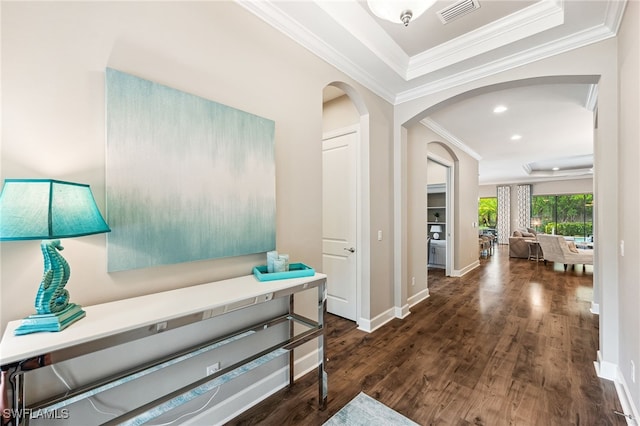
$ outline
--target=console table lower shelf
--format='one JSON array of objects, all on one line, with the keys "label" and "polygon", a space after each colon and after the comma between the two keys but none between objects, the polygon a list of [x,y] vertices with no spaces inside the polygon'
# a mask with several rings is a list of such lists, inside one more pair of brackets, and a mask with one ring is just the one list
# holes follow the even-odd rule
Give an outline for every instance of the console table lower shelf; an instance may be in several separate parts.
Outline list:
[{"label": "console table lower shelf", "polygon": [[[289,387],[293,384],[294,348],[314,339],[318,341],[318,404],[320,409],[325,409],[327,397],[327,378],[324,366],[325,353],[324,342],[324,318],[326,311],[326,276],[318,273],[310,277],[274,281],[267,283],[258,282],[253,276],[244,277],[84,308],[88,313],[87,318],[60,333],[44,333],[15,337],[11,331],[20,324],[18,320],[10,323],[0,344],[2,384],[2,398],[0,404],[2,411],[2,425],[27,425],[32,412],[53,412],[121,385],[231,343],[240,341],[277,325],[288,324],[288,337],[261,351],[250,355],[225,368],[147,403],[103,424],[108,425],[142,425],[280,356],[289,355]],[[222,315],[282,297],[288,297],[288,312],[181,351],[126,370],[32,404],[25,405],[24,375],[31,371],[113,346]],[[167,313],[162,317],[155,314],[143,322],[140,315],[125,326],[116,326],[105,336],[100,331],[112,323],[111,312],[120,312],[132,303],[137,306],[161,306],[165,298],[183,301],[181,315]],[[317,288],[318,299],[318,321],[294,313],[294,293]],[[202,301],[203,292],[216,302],[212,305]],[[88,331],[103,337],[92,339]]]}]

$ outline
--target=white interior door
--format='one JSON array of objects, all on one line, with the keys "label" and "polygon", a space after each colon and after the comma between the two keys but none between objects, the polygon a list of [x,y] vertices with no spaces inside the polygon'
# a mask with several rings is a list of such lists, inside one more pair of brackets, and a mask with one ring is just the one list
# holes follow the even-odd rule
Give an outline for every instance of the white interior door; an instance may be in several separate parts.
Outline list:
[{"label": "white interior door", "polygon": [[357,311],[357,261],[356,250],[357,200],[356,161],[358,133],[352,132],[323,140],[323,271],[327,276],[327,310],[336,315],[356,321]]}]

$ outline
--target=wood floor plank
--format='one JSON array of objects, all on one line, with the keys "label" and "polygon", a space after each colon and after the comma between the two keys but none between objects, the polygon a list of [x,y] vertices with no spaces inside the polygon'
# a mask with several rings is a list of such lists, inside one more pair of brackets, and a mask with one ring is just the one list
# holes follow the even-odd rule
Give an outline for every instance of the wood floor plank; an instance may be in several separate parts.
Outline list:
[{"label": "wood floor plank", "polygon": [[329,380],[328,406],[323,412],[317,409],[317,385],[315,372],[305,375],[292,388],[280,391],[231,421],[230,425],[321,425],[361,391],[380,401],[421,425],[561,426],[626,425],[625,419],[612,413],[620,408],[613,383],[597,377],[593,365],[598,349],[598,317],[591,313],[593,267],[564,270],[562,265],[508,258],[508,246],[499,246],[493,256],[481,260],[481,266],[461,278],[445,277],[441,270],[429,271],[430,298],[411,308],[411,314],[402,320],[396,318],[371,334],[360,331],[353,322],[330,315],[327,322],[327,369]]}]

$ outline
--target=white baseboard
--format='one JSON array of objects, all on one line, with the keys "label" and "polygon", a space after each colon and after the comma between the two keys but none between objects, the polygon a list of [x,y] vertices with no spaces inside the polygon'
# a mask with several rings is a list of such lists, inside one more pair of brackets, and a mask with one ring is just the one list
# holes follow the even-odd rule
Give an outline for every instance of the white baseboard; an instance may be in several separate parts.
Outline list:
[{"label": "white baseboard", "polygon": [[[259,381],[217,404],[213,406],[208,410],[182,423],[184,425],[191,425],[195,426],[204,424],[211,425],[220,425],[226,423],[285,387],[288,386],[288,367],[285,366]],[[318,350],[315,350],[295,361],[294,370],[298,372],[294,377],[295,380],[318,368]]]},{"label": "white baseboard", "polygon": [[358,329],[370,333],[385,325],[394,318],[404,319],[412,312],[408,309],[423,300],[427,299],[430,295],[428,289],[426,289],[408,299],[408,303],[400,307],[394,307],[380,314],[371,320],[369,320],[362,318],[358,321]]},{"label": "white baseboard", "polygon": [[631,395],[625,379],[618,365],[614,363],[602,361],[600,350],[597,354],[598,360],[594,364],[598,377],[610,380],[614,383],[620,404],[626,417],[627,424],[630,425],[637,426],[640,419],[640,415]]},{"label": "white baseboard", "polygon": [[370,320],[362,318],[358,321],[358,329],[370,333],[381,327],[393,319],[397,317],[395,312],[403,312],[406,308],[406,314],[402,318],[406,317],[410,313],[408,310],[408,305],[405,305],[404,309],[400,310],[397,308],[392,308],[382,313],[374,318]]},{"label": "white baseboard", "polygon": [[627,424],[630,425],[636,426],[640,420],[640,416],[638,409],[635,405],[626,382],[619,367],[617,370],[617,377],[615,383],[615,385],[620,404],[626,417]]},{"label": "white baseboard", "polygon": [[480,264],[479,260],[476,260],[476,261],[459,270],[453,270],[452,272],[452,276],[457,277],[461,277],[466,274],[480,266]]},{"label": "white baseboard", "polygon": [[[310,372],[317,369],[319,364],[318,353],[317,349],[296,360],[295,359],[294,373],[295,371],[294,378],[296,380]],[[326,364],[325,367],[326,370]]]},{"label": "white baseboard", "polygon": [[211,425],[220,425],[224,424],[275,393],[288,385],[288,367],[284,367],[246,388],[245,388],[207,410],[181,423],[184,425],[191,425],[196,426],[204,424]]},{"label": "white baseboard", "polygon": [[614,363],[603,361],[601,355],[600,350],[597,353],[597,360],[594,364],[598,377],[606,379],[615,382],[618,375],[618,365]]},{"label": "white baseboard", "polygon": [[[394,307],[394,311],[395,313],[394,317],[397,318],[401,319],[405,318],[410,314],[409,305],[407,302],[406,304],[401,307]],[[387,320],[385,323],[388,322]]]},{"label": "white baseboard", "polygon": [[425,300],[430,297],[429,289],[428,288],[421,291],[415,295],[408,298],[408,302],[409,308],[414,306],[424,300]]}]

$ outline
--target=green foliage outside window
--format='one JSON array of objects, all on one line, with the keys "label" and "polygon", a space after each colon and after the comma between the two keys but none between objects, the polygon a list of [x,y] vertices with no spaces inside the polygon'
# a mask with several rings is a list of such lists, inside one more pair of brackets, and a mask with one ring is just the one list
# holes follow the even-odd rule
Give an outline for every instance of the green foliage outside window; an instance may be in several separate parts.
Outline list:
[{"label": "green foliage outside window", "polygon": [[573,194],[566,195],[536,196],[532,197],[532,205],[531,218],[540,218],[541,224],[538,230],[549,234],[554,233],[558,235],[571,236],[578,238],[585,238],[593,234],[593,194]]},{"label": "green foliage outside window", "polygon": [[480,228],[495,228],[497,224],[497,197],[490,197],[488,198],[480,198],[479,202],[478,213],[478,221]]}]

